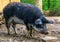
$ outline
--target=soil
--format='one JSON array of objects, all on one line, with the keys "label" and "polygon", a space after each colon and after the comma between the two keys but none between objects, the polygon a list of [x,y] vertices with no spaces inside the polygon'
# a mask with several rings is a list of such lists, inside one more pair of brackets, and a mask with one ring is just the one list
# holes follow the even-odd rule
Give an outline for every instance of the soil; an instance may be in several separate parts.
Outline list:
[{"label": "soil", "polygon": [[[0,27],[0,42],[60,42],[60,23],[56,24],[58,23],[53,23],[55,24],[48,24],[46,25],[49,32],[49,34],[47,35],[42,34],[37,32],[33,30],[32,33],[32,37],[29,37],[29,31],[27,31],[26,26],[21,24],[17,24],[15,29],[16,29],[17,34],[14,34],[14,31],[12,27],[10,27],[10,35],[7,34],[7,29],[5,25],[6,24],[2,24]],[[41,40],[42,36],[44,39],[45,36],[49,36],[59,38],[57,39],[47,40],[43,41]],[[53,18],[52,20],[54,21]]]}]

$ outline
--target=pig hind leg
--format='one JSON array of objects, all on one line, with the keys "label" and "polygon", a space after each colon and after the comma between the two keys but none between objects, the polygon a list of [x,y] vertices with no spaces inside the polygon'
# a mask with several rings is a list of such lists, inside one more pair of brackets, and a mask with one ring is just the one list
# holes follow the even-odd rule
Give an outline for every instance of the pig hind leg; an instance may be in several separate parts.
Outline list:
[{"label": "pig hind leg", "polygon": [[15,33],[13,34],[17,34],[15,29],[16,25],[13,19],[12,21],[12,26],[14,30]]},{"label": "pig hind leg", "polygon": [[15,29],[16,25],[17,24],[13,23],[12,26],[14,30],[15,33],[13,34],[17,34]]},{"label": "pig hind leg", "polygon": [[10,23],[9,25],[7,21],[6,20],[6,25],[8,33],[9,36],[10,34],[10,29],[9,31],[10,25]]}]

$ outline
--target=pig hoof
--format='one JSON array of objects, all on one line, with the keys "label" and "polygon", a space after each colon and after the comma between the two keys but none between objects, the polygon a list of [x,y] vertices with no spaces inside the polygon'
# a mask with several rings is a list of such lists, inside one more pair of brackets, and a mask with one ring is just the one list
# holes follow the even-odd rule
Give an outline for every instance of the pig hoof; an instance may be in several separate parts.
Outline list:
[{"label": "pig hoof", "polygon": [[50,33],[46,32],[45,35],[49,34]]},{"label": "pig hoof", "polygon": [[49,33],[47,32],[42,32],[42,34],[47,35]]},{"label": "pig hoof", "polygon": [[7,34],[10,35],[10,33]]},{"label": "pig hoof", "polygon": [[14,33],[14,35],[17,35],[17,33]]}]

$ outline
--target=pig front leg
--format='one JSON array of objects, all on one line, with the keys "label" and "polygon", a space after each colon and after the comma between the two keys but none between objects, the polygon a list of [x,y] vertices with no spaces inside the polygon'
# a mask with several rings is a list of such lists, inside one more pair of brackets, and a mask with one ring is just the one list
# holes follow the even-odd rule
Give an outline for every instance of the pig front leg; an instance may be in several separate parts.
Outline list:
[{"label": "pig front leg", "polygon": [[28,31],[28,35],[31,39],[32,35],[32,26],[30,24],[26,24],[26,27]]}]

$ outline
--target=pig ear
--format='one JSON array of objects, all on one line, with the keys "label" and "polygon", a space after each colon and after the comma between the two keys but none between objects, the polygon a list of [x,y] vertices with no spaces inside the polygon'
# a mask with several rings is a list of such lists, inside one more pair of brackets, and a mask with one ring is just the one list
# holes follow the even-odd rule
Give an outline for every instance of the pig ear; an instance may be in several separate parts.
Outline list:
[{"label": "pig ear", "polygon": [[42,24],[42,20],[41,19],[37,19],[35,22],[35,24]]}]

